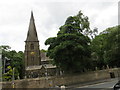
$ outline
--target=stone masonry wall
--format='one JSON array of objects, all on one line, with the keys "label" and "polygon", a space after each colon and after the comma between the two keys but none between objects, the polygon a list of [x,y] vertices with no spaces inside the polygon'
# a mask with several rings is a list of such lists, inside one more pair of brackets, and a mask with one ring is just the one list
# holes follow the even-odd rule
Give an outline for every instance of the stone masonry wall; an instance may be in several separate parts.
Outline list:
[{"label": "stone masonry wall", "polygon": [[[63,85],[61,84],[65,85],[69,85],[72,84],[85,82],[99,80],[103,79],[107,79],[110,78],[110,72],[114,72],[116,78],[118,75],[118,70],[116,67],[115,69],[103,70],[97,71],[93,71],[77,75],[73,75],[57,76],[43,78],[42,76],[42,78],[26,79],[21,80],[17,80],[13,81],[15,82],[15,88],[45,88],[54,87],[56,85]],[[12,82],[3,82],[3,88],[5,88],[12,87]]]}]

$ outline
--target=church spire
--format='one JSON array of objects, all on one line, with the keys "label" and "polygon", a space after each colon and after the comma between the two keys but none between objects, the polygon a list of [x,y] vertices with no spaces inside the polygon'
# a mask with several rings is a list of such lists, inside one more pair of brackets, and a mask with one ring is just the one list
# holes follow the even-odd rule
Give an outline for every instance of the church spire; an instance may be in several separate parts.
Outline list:
[{"label": "church spire", "polygon": [[38,41],[37,33],[35,24],[34,19],[33,12],[31,10],[31,16],[29,26],[27,37],[26,41]]},{"label": "church spire", "polygon": [[37,66],[41,65],[41,60],[40,51],[38,38],[36,29],[34,19],[33,13],[31,10],[31,16],[28,30],[26,42],[25,40],[25,53],[24,51],[25,55],[24,53],[25,57],[24,61],[25,59],[25,68],[29,67],[30,66],[36,66],[37,64]]},{"label": "church spire", "polygon": [[34,21],[33,11],[31,11],[31,19],[33,19]]}]

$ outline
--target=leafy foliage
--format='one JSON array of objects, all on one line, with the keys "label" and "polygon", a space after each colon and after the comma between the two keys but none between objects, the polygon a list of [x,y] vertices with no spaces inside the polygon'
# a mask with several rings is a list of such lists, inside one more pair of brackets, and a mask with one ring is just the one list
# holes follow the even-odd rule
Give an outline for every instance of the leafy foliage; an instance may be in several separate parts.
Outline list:
[{"label": "leafy foliage", "polygon": [[[5,60],[5,58],[7,58],[10,59],[10,66],[12,69],[15,68],[15,79],[17,79],[18,78],[18,75],[20,78],[23,78],[24,75],[24,63],[23,63],[23,57],[24,57],[24,55],[22,51],[17,52],[15,50],[10,50],[10,47],[9,46],[1,46],[3,53],[2,53],[2,60]],[[8,77],[7,76],[10,76],[8,74],[11,74],[11,73],[6,73],[4,76]],[[4,63],[4,62],[3,62]],[[4,65],[4,64],[3,65]]]},{"label": "leafy foliage", "polygon": [[58,35],[60,34],[69,33],[83,33],[84,35],[88,35],[90,30],[89,25],[88,17],[83,15],[83,14],[80,10],[79,12],[76,16],[72,16],[68,17],[65,23],[66,24],[60,27],[60,32],[59,30]]},{"label": "leafy foliage", "polygon": [[6,70],[7,69],[9,70],[7,72],[3,74],[3,80],[6,81],[11,81],[12,80],[13,72],[12,67],[11,66],[7,66]]},{"label": "leafy foliage", "polygon": [[99,67],[99,69],[103,69],[101,68],[107,64],[104,62],[104,57],[105,47],[105,43],[106,45],[105,41],[107,37],[106,38],[106,34],[103,34],[96,36],[95,39],[92,40],[91,46],[92,54],[92,58],[94,65],[94,67]]},{"label": "leafy foliage", "polygon": [[[3,74],[3,80],[6,81],[12,81],[14,79],[12,78],[17,79],[18,79],[19,74],[17,69],[14,68],[14,71],[13,70],[11,66],[7,66],[6,70],[7,69],[9,70],[7,72]],[[14,77],[13,74],[13,72],[14,73]]]},{"label": "leafy foliage", "polygon": [[41,49],[40,52],[47,52],[47,50]]},{"label": "leafy foliage", "polygon": [[119,41],[120,35],[120,26],[116,26],[116,27],[109,28],[100,33],[99,35],[94,38],[91,44],[92,52],[92,59],[96,64],[97,62],[96,66],[100,68],[101,70],[103,66],[109,65],[111,67],[116,67],[114,66],[120,67],[120,60],[119,62],[120,56],[120,52],[119,54],[120,48],[120,39]]},{"label": "leafy foliage", "polygon": [[109,65],[112,67],[116,66],[119,67],[120,67],[120,55],[119,50],[120,52],[120,26],[116,26],[116,27],[109,28],[105,31],[108,31],[108,37],[106,47],[106,54],[103,56],[105,56],[105,60],[108,64]]},{"label": "leafy foliage", "polygon": [[72,72],[70,73],[77,72],[81,72],[86,69],[90,68],[90,59],[89,59],[91,54],[89,44],[90,46],[90,40],[87,35],[86,37],[88,30],[89,32],[89,23],[88,18],[84,16],[80,11],[78,14],[79,15],[73,16],[68,17],[64,25],[60,27],[60,31],[58,32],[57,37],[48,38],[45,43],[46,45],[50,45],[48,49],[47,55],[54,60],[54,64],[58,67],[65,71],[66,72]]}]

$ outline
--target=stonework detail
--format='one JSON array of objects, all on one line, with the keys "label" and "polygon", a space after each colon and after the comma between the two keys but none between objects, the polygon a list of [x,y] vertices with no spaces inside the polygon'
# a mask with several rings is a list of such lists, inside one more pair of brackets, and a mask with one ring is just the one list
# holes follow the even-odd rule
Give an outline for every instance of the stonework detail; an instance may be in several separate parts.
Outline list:
[{"label": "stonework detail", "polygon": [[39,46],[39,42],[36,29],[34,19],[33,12],[31,12],[31,16],[30,20],[29,27],[27,35],[27,38],[25,42],[25,69],[28,67],[33,66],[37,66],[41,65],[41,58]]},{"label": "stonework detail", "polygon": [[46,76],[51,76],[56,75],[56,66],[54,66],[50,63],[52,59],[51,59],[48,57],[47,57],[45,52],[40,52],[39,46],[39,42],[36,29],[35,24],[33,13],[34,12],[31,12],[31,16],[30,20],[29,27],[26,40],[25,43],[25,50],[24,54],[25,58],[24,62],[25,64],[25,77],[28,78],[34,78]]}]

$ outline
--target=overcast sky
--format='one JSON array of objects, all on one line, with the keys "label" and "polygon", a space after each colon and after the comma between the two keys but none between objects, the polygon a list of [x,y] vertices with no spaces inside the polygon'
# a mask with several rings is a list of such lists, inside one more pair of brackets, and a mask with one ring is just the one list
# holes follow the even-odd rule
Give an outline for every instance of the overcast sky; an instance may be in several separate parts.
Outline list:
[{"label": "overcast sky", "polygon": [[0,45],[8,45],[13,48],[11,49],[13,50],[20,51],[24,51],[24,47],[25,45],[24,41],[26,40],[28,29],[30,18],[31,10],[33,10],[34,17],[39,40],[40,42],[40,49],[47,49],[47,46],[44,45],[44,43],[47,38],[56,36],[57,32],[59,31],[59,27],[64,24],[64,23],[67,18],[67,17],[75,15],[81,10],[82,11],[84,15],[89,17],[90,25],[91,29],[94,29],[92,28],[97,27],[99,31],[100,32],[106,29],[106,28],[116,26],[118,23],[118,0],[88,0],[90,1],[86,0],[52,0],[0,0]]}]

